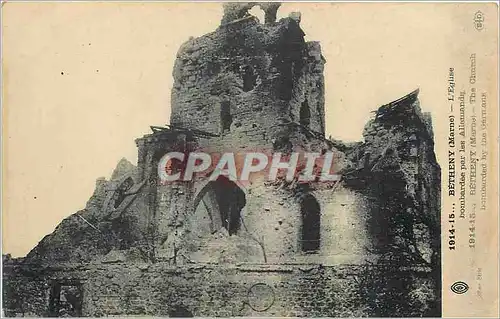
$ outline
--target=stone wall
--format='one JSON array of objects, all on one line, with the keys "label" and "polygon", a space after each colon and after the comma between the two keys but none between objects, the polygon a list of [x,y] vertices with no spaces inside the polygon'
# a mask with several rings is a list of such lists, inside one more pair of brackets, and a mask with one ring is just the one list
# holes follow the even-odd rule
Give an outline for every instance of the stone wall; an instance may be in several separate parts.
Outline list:
[{"label": "stone wall", "polygon": [[[432,264],[436,269],[440,268],[440,199],[441,171],[435,157],[433,135],[429,115],[421,112],[418,96],[418,89],[404,97],[381,107],[377,111],[374,119],[367,124],[364,131],[365,142],[357,148],[358,169],[354,175],[358,181],[365,181],[366,190],[375,197],[382,204],[386,201],[388,207],[385,216],[391,210],[401,212],[393,221],[394,225],[386,227],[392,237],[392,242],[400,246],[405,246],[421,257],[426,262]],[[388,243],[384,240],[382,246]]]},{"label": "stone wall", "polygon": [[[370,207],[368,202],[361,193],[357,193],[345,188],[340,183],[336,189],[318,189],[310,193],[318,202],[320,210],[318,230],[320,242],[318,251],[314,253],[305,253],[302,248],[302,228],[305,222],[301,216],[300,200],[292,191],[285,189],[277,189],[271,185],[245,188],[246,194],[246,203],[241,212],[241,227],[235,235],[229,235],[226,229],[220,226],[216,230],[210,226],[212,218],[199,202],[198,209],[188,204],[185,210],[187,214],[173,222],[166,233],[170,234],[177,233],[181,239],[178,244],[179,252],[185,254],[189,260],[196,262],[255,262],[286,263],[290,262],[313,263],[321,263],[325,265],[348,263],[356,264],[365,263],[370,257],[371,238],[369,237],[368,226]],[[165,244],[172,258],[172,240]],[[191,198],[186,201],[190,203],[196,202]]]},{"label": "stone wall", "polygon": [[[72,315],[88,316],[139,315],[176,316],[264,316],[357,317],[369,315],[384,316],[412,316],[417,314],[426,316],[439,313],[428,270],[424,268],[388,270],[359,266],[347,266],[325,267],[318,265],[236,265],[195,264],[179,267],[163,263],[147,264],[116,263],[73,267],[69,265],[29,272],[26,265],[21,269],[9,264],[11,274],[17,273],[16,278],[8,278],[4,295],[7,301],[5,309],[7,315],[42,316],[61,315],[61,310]],[[79,301],[53,295],[54,285],[79,287]],[[383,286],[376,279],[383,274],[385,279]],[[396,291],[399,298],[390,301]],[[405,293],[401,293],[401,285],[405,286]],[[10,294],[18,294],[14,299]]]}]

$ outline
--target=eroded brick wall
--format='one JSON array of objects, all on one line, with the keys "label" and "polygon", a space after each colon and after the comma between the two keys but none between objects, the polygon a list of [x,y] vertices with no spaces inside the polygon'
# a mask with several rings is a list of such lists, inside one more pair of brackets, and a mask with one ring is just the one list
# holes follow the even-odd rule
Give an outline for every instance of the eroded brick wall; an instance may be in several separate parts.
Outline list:
[{"label": "eroded brick wall", "polygon": [[[433,303],[434,294],[432,281],[426,269],[402,269],[389,271],[358,266],[347,266],[325,267],[314,265],[237,265],[221,267],[216,265],[193,265],[181,267],[170,266],[164,263],[156,264],[124,264],[120,263],[80,267],[51,268],[37,273],[38,280],[34,281],[28,267],[15,269],[19,275],[8,283],[3,295],[11,298],[10,293],[18,293],[17,303],[6,304],[6,315],[45,316],[51,315],[49,309],[51,286],[58,283],[82,285],[82,316],[134,315],[150,315],[171,316],[181,308],[187,314],[198,316],[305,316],[356,317],[370,315],[410,316],[415,314],[436,315],[439,311]],[[393,297],[394,291],[401,290],[401,285],[405,286],[407,293],[399,292],[399,299],[385,300]],[[420,309],[423,304],[428,309]],[[384,281],[380,284],[380,275]]]}]

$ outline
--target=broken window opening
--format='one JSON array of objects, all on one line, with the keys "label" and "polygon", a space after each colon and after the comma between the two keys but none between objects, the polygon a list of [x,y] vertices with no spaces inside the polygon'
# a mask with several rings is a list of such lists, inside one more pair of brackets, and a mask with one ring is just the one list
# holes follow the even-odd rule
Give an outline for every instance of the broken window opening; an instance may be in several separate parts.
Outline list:
[{"label": "broken window opening", "polygon": [[415,139],[410,140],[409,145],[410,143],[410,150],[409,152],[411,157],[418,157],[419,151],[419,141],[416,137]]},{"label": "broken window opening", "polygon": [[300,112],[299,116],[300,120],[299,119],[300,124],[301,124],[308,127],[310,125],[310,121],[311,115],[310,110],[307,99],[305,99],[301,104]]},{"label": "broken window opening", "polygon": [[243,67],[243,90],[244,92],[248,92],[254,89],[257,83],[257,81],[258,75],[256,74],[254,69],[250,66],[247,66]]},{"label": "broken window opening", "polygon": [[229,132],[230,131],[230,127],[232,123],[232,117],[230,107],[230,103],[227,101],[222,101],[221,106],[220,114],[221,120],[221,133]]},{"label": "broken window opening", "polygon": [[320,221],[321,213],[320,206],[314,196],[309,194],[304,197],[301,201],[300,204],[302,220],[302,232],[301,237],[302,247],[302,251],[308,253],[313,253],[317,252],[320,248]]},{"label": "broken window opening", "polygon": [[207,211],[211,221],[211,231],[214,232],[218,231],[222,226],[228,231],[229,235],[237,234],[241,226],[241,210],[246,204],[246,199],[245,194],[241,188],[224,176],[220,176],[217,180],[209,183],[202,192],[201,199],[197,205],[196,211],[200,205]]},{"label": "broken window opening", "polygon": [[53,283],[51,287],[50,293],[49,306],[49,316],[54,317],[81,317],[82,313],[83,293],[82,294],[81,284],[69,284]]},{"label": "broken window opening", "polygon": [[222,226],[228,230],[229,235],[236,234],[240,228],[240,215],[241,209],[246,205],[245,195],[243,191],[234,183],[225,177],[222,176],[217,179],[215,184],[216,192],[216,197],[219,204],[220,213],[222,224]]}]

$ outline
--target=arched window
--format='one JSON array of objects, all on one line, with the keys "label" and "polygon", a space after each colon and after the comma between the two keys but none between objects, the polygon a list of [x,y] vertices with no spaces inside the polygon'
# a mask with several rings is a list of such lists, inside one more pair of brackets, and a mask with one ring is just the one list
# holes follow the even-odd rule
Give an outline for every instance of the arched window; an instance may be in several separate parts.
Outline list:
[{"label": "arched window", "polygon": [[211,221],[211,230],[214,232],[223,227],[228,231],[229,235],[237,234],[240,229],[241,218],[240,215],[242,209],[246,204],[245,194],[241,188],[224,176],[220,176],[217,180],[209,183],[205,187],[200,193],[198,198],[195,202],[196,207],[195,210],[202,209],[208,213]]},{"label": "arched window", "polygon": [[302,243],[301,247],[302,251],[310,253],[317,252],[320,248],[320,222],[321,212],[319,204],[313,195],[307,194],[300,201],[300,205],[302,221],[301,242]]}]

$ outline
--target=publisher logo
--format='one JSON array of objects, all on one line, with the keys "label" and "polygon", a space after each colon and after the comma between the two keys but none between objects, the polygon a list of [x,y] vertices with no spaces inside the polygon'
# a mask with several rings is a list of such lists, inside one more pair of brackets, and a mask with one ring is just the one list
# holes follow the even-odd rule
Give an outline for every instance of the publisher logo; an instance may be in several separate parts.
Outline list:
[{"label": "publisher logo", "polygon": [[468,284],[462,281],[458,281],[454,283],[453,283],[450,288],[452,292],[453,292],[456,294],[462,294],[466,293],[469,289],[469,288]]},{"label": "publisher logo", "polygon": [[484,26],[484,22],[485,18],[483,13],[481,11],[477,11],[474,16],[474,25],[476,29],[476,30],[480,31],[483,30]]}]

